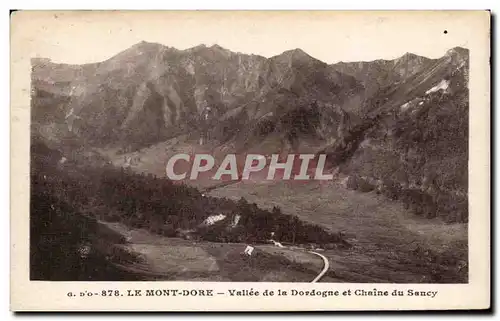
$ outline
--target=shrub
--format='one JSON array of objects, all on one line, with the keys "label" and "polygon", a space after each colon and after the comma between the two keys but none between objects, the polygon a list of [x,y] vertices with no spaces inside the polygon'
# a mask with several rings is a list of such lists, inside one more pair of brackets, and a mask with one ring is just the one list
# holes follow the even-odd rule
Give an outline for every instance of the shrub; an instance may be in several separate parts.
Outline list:
[{"label": "shrub", "polygon": [[358,181],[358,190],[362,192],[370,192],[374,190],[375,188],[375,186],[369,182],[368,181],[368,180],[363,178],[359,178]]}]

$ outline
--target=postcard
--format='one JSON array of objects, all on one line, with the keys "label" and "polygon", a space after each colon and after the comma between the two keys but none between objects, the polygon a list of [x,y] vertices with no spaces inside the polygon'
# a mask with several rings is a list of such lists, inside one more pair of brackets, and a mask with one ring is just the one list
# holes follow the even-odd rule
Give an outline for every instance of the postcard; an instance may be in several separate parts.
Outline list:
[{"label": "postcard", "polygon": [[11,307],[15,311],[337,311],[489,309],[490,298],[490,11],[17,11],[11,15]]}]

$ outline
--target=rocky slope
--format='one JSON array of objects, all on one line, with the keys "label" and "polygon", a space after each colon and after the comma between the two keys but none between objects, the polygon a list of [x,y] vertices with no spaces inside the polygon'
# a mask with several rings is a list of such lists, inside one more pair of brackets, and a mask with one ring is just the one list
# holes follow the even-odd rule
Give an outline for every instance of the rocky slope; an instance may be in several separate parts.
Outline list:
[{"label": "rocky slope", "polygon": [[[247,143],[243,137],[253,136],[267,130],[271,123],[273,127],[281,126],[282,133],[293,131],[288,124],[280,118],[301,118],[292,113],[297,107],[308,109],[312,99],[328,104],[328,109],[324,114],[335,113],[341,104],[361,88],[355,79],[332,69],[326,64],[311,57],[300,50],[292,50],[268,59],[260,56],[235,53],[218,46],[207,47],[203,45],[182,51],[157,44],[142,42],[101,63],[81,66],[53,64],[44,60],[35,60],[32,77],[35,97],[33,121],[45,125],[64,124],[53,136],[73,135],[93,146],[119,145],[131,149],[137,149],[182,134],[189,133],[196,139],[209,140],[223,143],[232,140],[238,145]],[[328,131],[324,129],[333,123],[316,107],[310,113],[320,121],[324,121],[322,127],[306,128],[308,132],[325,136]],[[242,123],[249,130],[241,133]]]}]

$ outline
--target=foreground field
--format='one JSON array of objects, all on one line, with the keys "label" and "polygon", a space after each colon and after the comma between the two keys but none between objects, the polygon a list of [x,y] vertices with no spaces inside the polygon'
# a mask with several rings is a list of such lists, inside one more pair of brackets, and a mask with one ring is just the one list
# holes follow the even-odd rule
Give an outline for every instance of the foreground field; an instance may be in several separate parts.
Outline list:
[{"label": "foreground field", "polygon": [[177,238],[168,238],[155,235],[141,229],[130,229],[121,224],[100,222],[105,226],[122,235],[127,239],[126,243],[113,245],[120,250],[115,252],[129,253],[136,258],[134,262],[128,261],[123,263],[119,256],[110,257],[108,261],[121,270],[131,278],[141,280],[209,281],[266,282],[311,282],[324,266],[321,259],[300,249],[276,248],[270,245],[257,245],[251,257],[242,254],[247,244],[227,243],[196,242]]},{"label": "foreground field", "polygon": [[420,219],[407,212],[400,203],[388,201],[385,197],[372,193],[362,193],[346,189],[338,182],[314,182],[302,183],[281,181],[265,184],[244,182],[226,186],[211,191],[210,196],[238,199],[242,197],[264,208],[280,207],[284,213],[296,215],[301,219],[321,225],[333,231],[342,231],[352,245],[350,249],[331,249],[321,252],[330,259],[331,271],[326,275],[340,282],[375,282],[424,283],[428,282],[451,283],[467,282],[467,224],[446,224],[437,220]]}]

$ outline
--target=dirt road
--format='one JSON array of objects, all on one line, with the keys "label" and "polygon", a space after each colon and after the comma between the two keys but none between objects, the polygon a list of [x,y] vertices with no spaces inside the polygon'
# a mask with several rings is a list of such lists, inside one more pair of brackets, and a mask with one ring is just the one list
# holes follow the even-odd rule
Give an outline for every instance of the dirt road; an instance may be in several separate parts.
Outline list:
[{"label": "dirt road", "polygon": [[318,256],[322,258],[324,262],[324,266],[322,271],[316,277],[311,283],[315,283],[317,282],[328,272],[329,268],[329,260],[323,255],[319,253],[313,251],[309,251],[309,252]]}]

